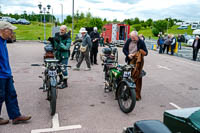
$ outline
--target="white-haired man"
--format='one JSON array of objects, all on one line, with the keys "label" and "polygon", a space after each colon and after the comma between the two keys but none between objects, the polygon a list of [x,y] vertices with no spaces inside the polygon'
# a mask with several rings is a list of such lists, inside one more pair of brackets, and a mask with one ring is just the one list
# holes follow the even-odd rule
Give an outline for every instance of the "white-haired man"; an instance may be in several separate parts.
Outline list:
[{"label": "white-haired man", "polygon": [[[71,38],[67,35],[66,31],[67,33],[67,27],[64,25],[63,24],[60,28],[60,32],[56,33],[55,36],[54,41],[55,39],[54,44],[55,56],[59,61],[59,63],[63,64],[68,65],[68,61],[70,54]],[[66,66],[64,70],[60,70],[59,75],[60,79],[59,83],[58,88],[63,89],[67,87],[68,87],[67,81],[68,77],[68,73],[67,68]]]},{"label": "white-haired man", "polygon": [[[31,116],[22,116],[20,112],[20,110],[18,104],[17,96],[14,85],[13,78],[10,65],[9,63],[9,59],[7,47],[7,39],[12,38],[13,34],[13,29],[14,31],[17,27],[14,26],[7,22],[1,21],[0,22],[0,115],[1,113],[2,105],[5,100],[5,102],[6,106],[8,115],[10,119],[11,119],[13,124],[17,124],[31,119]],[[0,125],[6,124],[9,123],[9,120],[5,120],[2,118],[0,118]]]},{"label": "white-haired man", "polygon": [[[148,53],[146,46],[143,40],[140,39],[138,35],[137,31],[132,31],[130,35],[130,37],[126,42],[123,48],[123,53],[124,53],[126,57],[125,61],[129,64],[135,64],[135,71],[136,69],[140,72],[136,75],[132,75],[133,78],[136,84],[136,100],[141,100],[141,96],[142,82],[142,77],[140,77],[140,74],[142,70],[144,62],[143,56],[146,56]],[[138,66],[137,62],[138,64],[137,59],[137,58],[141,57],[139,64]],[[142,56],[136,56],[140,54]],[[136,68],[137,67],[139,68]]]},{"label": "white-haired man", "polygon": [[97,60],[98,47],[99,43],[100,36],[98,32],[97,31],[97,27],[94,27],[93,30],[95,30],[91,32],[90,35],[92,43],[92,47],[90,52],[90,56],[91,64],[93,65],[94,64],[98,65]]}]

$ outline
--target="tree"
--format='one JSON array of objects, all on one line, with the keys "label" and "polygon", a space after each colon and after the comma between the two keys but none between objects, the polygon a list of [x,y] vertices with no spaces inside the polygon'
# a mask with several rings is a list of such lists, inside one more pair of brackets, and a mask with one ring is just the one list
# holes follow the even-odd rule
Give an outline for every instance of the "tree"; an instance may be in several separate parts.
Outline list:
[{"label": "tree", "polygon": [[138,17],[137,17],[133,20],[133,24],[140,24],[140,21]]},{"label": "tree", "polygon": [[66,23],[71,24],[72,22],[72,17],[73,16],[69,15],[65,18],[67,19],[64,19],[64,24],[68,24]]},{"label": "tree", "polygon": [[137,31],[141,30],[142,26],[141,28],[141,24],[134,24],[132,27],[133,29]]},{"label": "tree", "polygon": [[149,26],[149,27],[153,25],[153,21],[150,17],[146,22],[147,26]]},{"label": "tree", "polygon": [[164,33],[166,31],[167,27],[167,21],[165,20],[157,20],[159,21],[155,21],[153,24],[152,34],[153,33],[156,37],[158,35],[157,32],[159,33],[160,32]]}]

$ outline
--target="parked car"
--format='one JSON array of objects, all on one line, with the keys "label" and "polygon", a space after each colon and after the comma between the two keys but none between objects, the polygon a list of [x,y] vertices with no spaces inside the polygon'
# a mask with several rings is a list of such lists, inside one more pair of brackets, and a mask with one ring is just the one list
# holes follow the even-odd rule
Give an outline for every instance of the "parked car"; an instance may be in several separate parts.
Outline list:
[{"label": "parked car", "polygon": [[19,19],[17,20],[18,24],[22,24],[29,25],[31,23],[25,19]]},{"label": "parked car", "polygon": [[192,45],[195,39],[189,39],[187,42],[188,47],[189,46],[193,46]]},{"label": "parked car", "polygon": [[180,29],[180,30],[184,29],[188,29],[189,28],[185,25],[182,25],[180,26],[176,29]]},{"label": "parked car", "polygon": [[9,22],[13,24],[17,24],[18,23],[16,19],[14,18],[9,18],[8,21]]},{"label": "parked car", "polygon": [[14,31],[12,38],[7,39],[7,42],[10,43],[16,42],[16,33]]}]

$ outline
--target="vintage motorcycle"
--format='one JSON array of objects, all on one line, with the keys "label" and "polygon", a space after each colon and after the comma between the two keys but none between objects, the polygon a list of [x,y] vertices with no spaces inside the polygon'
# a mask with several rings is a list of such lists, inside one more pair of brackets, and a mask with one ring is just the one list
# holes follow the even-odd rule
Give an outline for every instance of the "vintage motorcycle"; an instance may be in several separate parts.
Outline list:
[{"label": "vintage motorcycle", "polygon": [[[50,112],[52,116],[55,114],[56,110],[56,106],[57,94],[58,94],[57,90],[58,80],[57,82],[58,73],[62,72],[60,71],[65,71],[66,67],[70,67],[72,66],[67,66],[63,64],[59,64],[59,60],[55,59],[54,56],[45,56],[44,60],[44,64],[43,65],[45,68],[44,72],[42,72],[43,76],[38,76],[43,79],[43,87],[39,88],[41,89],[45,92],[47,92],[47,99],[50,103]],[[50,45],[46,45],[45,48],[46,53],[48,52],[52,52],[53,50],[52,46]]]},{"label": "vintage motorcycle", "polygon": [[125,113],[129,113],[134,109],[136,102],[136,98],[135,89],[136,87],[134,82],[131,77],[131,73],[134,68],[134,66],[132,65],[120,65],[116,62],[115,55],[110,54],[112,53],[112,52],[110,48],[105,48],[103,49],[102,50],[103,54],[101,56],[102,62],[103,60],[102,66],[103,64],[103,70],[105,74],[105,92],[113,92],[115,96],[115,99],[118,100],[118,103],[121,110]]}]

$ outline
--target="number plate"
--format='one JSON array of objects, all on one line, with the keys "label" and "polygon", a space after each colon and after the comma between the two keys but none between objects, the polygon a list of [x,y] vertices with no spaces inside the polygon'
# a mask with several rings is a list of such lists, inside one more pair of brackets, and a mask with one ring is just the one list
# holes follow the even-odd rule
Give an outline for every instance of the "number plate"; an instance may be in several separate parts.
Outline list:
[{"label": "number plate", "polygon": [[123,77],[126,78],[130,77],[131,76],[131,72],[124,72]]},{"label": "number plate", "polygon": [[55,71],[50,71],[49,69],[48,74],[50,76],[56,76],[57,74],[57,72]]}]

